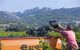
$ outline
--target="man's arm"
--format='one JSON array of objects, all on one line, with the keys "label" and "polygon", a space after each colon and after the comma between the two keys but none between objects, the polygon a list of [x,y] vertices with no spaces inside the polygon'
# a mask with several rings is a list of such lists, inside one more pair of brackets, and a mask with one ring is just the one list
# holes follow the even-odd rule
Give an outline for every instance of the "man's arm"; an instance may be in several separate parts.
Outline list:
[{"label": "man's arm", "polygon": [[60,30],[66,30],[66,28],[62,27],[59,23],[58,28]]},{"label": "man's arm", "polygon": [[65,31],[63,30],[54,29],[52,30],[61,34],[65,35]]},{"label": "man's arm", "polygon": [[53,31],[58,32],[60,33],[61,31],[57,29],[53,29]]}]

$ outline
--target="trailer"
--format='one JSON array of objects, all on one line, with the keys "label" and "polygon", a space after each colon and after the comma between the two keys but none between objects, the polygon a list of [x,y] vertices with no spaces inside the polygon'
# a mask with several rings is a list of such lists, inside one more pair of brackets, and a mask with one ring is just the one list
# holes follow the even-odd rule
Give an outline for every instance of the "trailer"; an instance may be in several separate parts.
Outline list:
[{"label": "trailer", "polygon": [[[32,50],[37,50],[36,47],[39,46],[41,40],[42,41],[46,43],[50,44],[50,46],[51,48],[56,48],[57,50],[61,50],[62,42],[61,44],[61,39],[57,37],[16,37],[12,38],[0,38],[0,50],[29,50],[30,47],[34,49]],[[44,49],[40,47],[39,50],[43,50]],[[50,49],[52,50],[54,49]]]}]

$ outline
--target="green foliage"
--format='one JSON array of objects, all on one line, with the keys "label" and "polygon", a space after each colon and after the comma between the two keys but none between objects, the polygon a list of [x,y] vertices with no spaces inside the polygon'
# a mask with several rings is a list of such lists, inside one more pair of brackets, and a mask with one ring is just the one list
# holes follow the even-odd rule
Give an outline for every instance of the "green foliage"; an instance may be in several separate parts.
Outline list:
[{"label": "green foliage", "polygon": [[[29,35],[25,33],[27,32],[0,32],[0,37],[12,37],[25,36],[29,36]],[[62,35],[56,32],[48,32],[48,36],[58,37],[59,35],[61,38]],[[80,32],[76,32],[76,37],[78,42],[80,42]],[[66,39],[62,38],[63,41],[66,41],[64,40]]]},{"label": "green foliage", "polygon": [[74,26],[74,31],[76,32],[80,32],[80,26]]},{"label": "green foliage", "polygon": [[78,42],[80,42],[80,31],[78,32],[76,32],[77,43]]},{"label": "green foliage", "polygon": [[27,32],[0,32],[0,37],[14,37],[23,36],[27,36],[29,35],[25,33]]},{"label": "green foliage", "polygon": [[43,50],[50,50],[50,45],[44,42],[43,41],[42,46]]},{"label": "green foliage", "polygon": [[46,43],[48,42],[43,42],[40,38],[39,46],[42,48],[44,49],[42,50],[51,50],[50,44]]},{"label": "green foliage", "polygon": [[61,34],[56,32],[48,32],[48,36],[52,36],[56,37],[61,36]]}]

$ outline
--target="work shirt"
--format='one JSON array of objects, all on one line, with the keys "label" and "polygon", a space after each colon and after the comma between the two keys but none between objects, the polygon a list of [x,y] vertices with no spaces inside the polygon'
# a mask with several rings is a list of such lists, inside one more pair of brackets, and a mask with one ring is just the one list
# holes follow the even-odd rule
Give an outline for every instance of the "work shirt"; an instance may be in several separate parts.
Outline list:
[{"label": "work shirt", "polygon": [[76,41],[75,33],[72,31],[71,30],[69,31],[63,30],[65,31],[60,31],[60,33],[66,37],[67,43],[68,45],[72,47],[76,46],[78,49],[78,45]]}]

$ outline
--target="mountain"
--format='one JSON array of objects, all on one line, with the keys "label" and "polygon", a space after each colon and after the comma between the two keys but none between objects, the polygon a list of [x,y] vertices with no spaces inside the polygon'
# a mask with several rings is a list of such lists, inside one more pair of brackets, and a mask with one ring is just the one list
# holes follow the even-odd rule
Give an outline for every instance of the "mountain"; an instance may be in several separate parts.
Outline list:
[{"label": "mountain", "polygon": [[72,8],[67,8],[53,9],[45,7],[40,9],[41,8],[36,7],[36,8],[24,10],[24,12],[20,13],[22,12],[16,12],[15,14],[18,16],[20,16],[21,20],[25,23],[36,25],[47,25],[49,20],[56,20],[62,22],[71,22],[80,20],[80,7]]},{"label": "mountain", "polygon": [[60,22],[67,22],[80,21],[80,7],[72,8],[67,8],[53,9],[45,7],[41,8],[36,7],[32,9],[27,9],[22,12],[18,11],[20,12],[12,12],[12,13],[4,11],[0,11],[0,23],[4,23],[17,22],[23,23],[29,25],[33,26],[37,26],[38,25],[39,26],[44,25],[48,25],[48,21],[51,20],[56,20]]},{"label": "mountain", "polygon": [[16,22],[21,18],[12,13],[4,11],[0,11],[0,23],[3,24],[4,22],[4,24],[12,22]]}]

